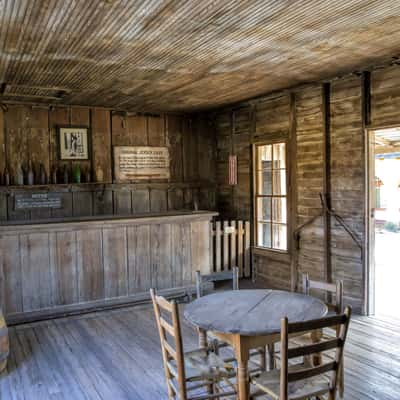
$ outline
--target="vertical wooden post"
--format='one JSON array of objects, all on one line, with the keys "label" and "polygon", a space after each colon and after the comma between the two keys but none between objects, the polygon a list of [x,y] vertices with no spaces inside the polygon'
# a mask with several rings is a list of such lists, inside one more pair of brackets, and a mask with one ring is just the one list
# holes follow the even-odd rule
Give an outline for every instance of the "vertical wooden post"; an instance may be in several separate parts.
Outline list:
[{"label": "vertical wooden post", "polygon": [[244,254],[244,276],[246,277],[250,277],[251,273],[250,266],[251,257],[250,250],[250,222],[246,220],[245,224],[245,228],[244,247],[245,245]]},{"label": "vertical wooden post", "polygon": [[323,108],[322,106],[323,116],[324,144],[323,155],[324,168],[323,173],[323,191],[326,206],[323,211],[324,237],[324,269],[325,279],[328,283],[332,281],[331,249],[331,218],[326,207],[331,208],[331,149],[330,136],[331,132],[330,119],[330,103],[331,87],[330,83],[324,83],[322,87],[322,92]]},{"label": "vertical wooden post", "polygon": [[237,247],[238,249],[238,259],[239,277],[243,277],[244,254],[243,249],[243,242],[244,234],[243,223],[240,219],[237,224],[238,245]]},{"label": "vertical wooden post", "polygon": [[231,219],[230,224],[230,225],[233,229],[231,233],[230,234],[230,266],[232,270],[236,265],[237,267],[237,259],[236,242],[237,234],[236,221]]},{"label": "vertical wooden post", "polygon": [[[230,140],[230,155],[234,155],[234,141],[235,121],[235,113],[233,109],[231,112],[231,119]],[[231,206],[231,211],[229,216],[232,217],[237,217],[237,213],[235,201],[236,195],[235,185],[230,185]],[[228,163],[229,165],[229,160]]]},{"label": "vertical wooden post", "polygon": [[281,320],[281,359],[280,382],[280,400],[288,400],[288,353],[287,355],[288,347],[288,320],[286,316],[285,318]]},{"label": "vertical wooden post", "polygon": [[289,187],[290,201],[288,213],[289,216],[288,243],[292,256],[291,261],[291,290],[296,292],[298,281],[297,269],[298,251],[297,245],[293,234],[297,224],[297,193],[296,189],[297,167],[297,135],[296,112],[296,97],[295,93],[290,93],[290,116],[289,139],[289,145],[287,151],[288,157],[286,157],[287,163],[291,160],[293,160],[290,165],[286,165],[287,170],[290,171],[289,180]]},{"label": "vertical wooden post", "polygon": [[[256,244],[256,238],[255,229],[257,229],[256,223],[255,212],[254,197],[256,185],[255,185],[254,158],[254,144],[250,144],[250,160],[249,171],[251,179],[250,180],[250,191],[249,195],[251,196],[250,201],[250,223],[252,228],[250,232],[250,243],[253,248]],[[250,116],[251,124],[249,136],[250,143],[253,143],[256,131],[256,107],[254,103],[252,103],[250,111]],[[254,284],[256,282],[257,268],[256,261],[253,253],[251,253],[251,277]]]},{"label": "vertical wooden post", "polygon": [[215,257],[216,261],[215,262],[215,269],[217,273],[222,270],[221,248],[221,221],[216,221],[215,224],[215,253],[216,251]]},{"label": "vertical wooden post", "polygon": [[223,270],[226,271],[229,269],[229,235],[227,229],[229,225],[228,226],[228,221],[223,221]]},{"label": "vertical wooden post", "polygon": [[373,236],[371,239],[372,231],[370,216],[370,208],[371,204],[370,193],[370,186],[371,177],[369,176],[371,171],[369,158],[370,156],[370,141],[367,128],[371,123],[371,73],[368,71],[364,71],[362,75],[361,86],[362,95],[361,99],[362,103],[362,133],[364,136],[364,156],[366,168],[364,183],[365,202],[364,223],[365,228],[362,255],[361,253],[363,270],[363,313],[368,315],[374,313],[374,307],[373,292],[371,287],[374,277],[374,267],[372,264],[374,258],[373,251]]}]

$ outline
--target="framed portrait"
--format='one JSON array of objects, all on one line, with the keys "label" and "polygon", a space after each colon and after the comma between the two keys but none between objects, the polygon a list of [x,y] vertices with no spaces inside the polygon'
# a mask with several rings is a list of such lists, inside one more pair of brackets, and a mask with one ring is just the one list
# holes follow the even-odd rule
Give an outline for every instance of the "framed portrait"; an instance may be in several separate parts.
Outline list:
[{"label": "framed portrait", "polygon": [[60,160],[89,160],[89,133],[87,127],[72,127],[70,126],[66,127],[60,126],[58,128],[58,132],[59,154]]}]

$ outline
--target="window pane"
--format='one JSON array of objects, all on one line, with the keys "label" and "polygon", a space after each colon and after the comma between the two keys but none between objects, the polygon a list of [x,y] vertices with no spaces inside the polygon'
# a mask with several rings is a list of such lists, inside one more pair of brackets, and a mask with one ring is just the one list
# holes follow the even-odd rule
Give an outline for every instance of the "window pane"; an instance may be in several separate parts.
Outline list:
[{"label": "window pane", "polygon": [[286,225],[281,225],[273,224],[273,248],[283,250],[287,250],[287,229]]},{"label": "window pane", "polygon": [[286,211],[287,213],[286,206],[286,198],[273,198],[272,201],[272,218],[273,222],[283,223],[287,223],[286,216]]},{"label": "window pane", "polygon": [[273,189],[274,195],[286,195],[286,170],[274,170],[273,173]]},{"label": "window pane", "polygon": [[273,167],[274,169],[285,168],[286,161],[285,152],[285,143],[279,143],[273,145],[273,156],[274,160]]},{"label": "window pane", "polygon": [[263,170],[257,172],[258,176],[258,187],[259,193],[257,194],[264,195],[271,195],[272,193],[272,171],[270,170]]},{"label": "window pane", "polygon": [[271,221],[271,198],[258,198],[258,205],[257,214],[258,220]]},{"label": "window pane", "polygon": [[258,149],[258,159],[259,165],[256,167],[260,170],[261,169],[271,169],[272,167],[272,145],[266,145],[264,146],[259,146]]},{"label": "window pane", "polygon": [[266,247],[271,248],[272,241],[271,240],[271,224],[269,223],[258,223],[258,226],[257,245],[261,247]]}]

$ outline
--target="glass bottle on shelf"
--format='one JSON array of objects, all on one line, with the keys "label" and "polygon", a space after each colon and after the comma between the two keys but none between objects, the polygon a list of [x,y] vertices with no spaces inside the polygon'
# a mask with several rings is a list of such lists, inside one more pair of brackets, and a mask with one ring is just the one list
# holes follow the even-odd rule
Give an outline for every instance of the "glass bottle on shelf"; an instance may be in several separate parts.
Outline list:
[{"label": "glass bottle on shelf", "polygon": [[78,165],[77,163],[74,167],[73,173],[74,183],[81,183],[81,171],[79,163]]},{"label": "glass bottle on shelf", "polygon": [[15,181],[16,185],[24,185],[24,172],[22,168],[21,164],[18,164],[16,174]]},{"label": "glass bottle on shelf", "polygon": [[3,179],[3,183],[5,186],[9,186],[10,184],[10,174],[8,169],[7,166],[6,166],[4,170]]},{"label": "glass bottle on shelf", "polygon": [[57,184],[58,182],[58,170],[57,166],[53,166],[51,177],[51,183],[53,184]]},{"label": "glass bottle on shelf", "polygon": [[69,177],[68,168],[66,164],[64,165],[63,174],[63,182],[64,184],[68,184],[69,182]]},{"label": "glass bottle on shelf", "polygon": [[46,174],[46,172],[43,163],[40,163],[39,172],[39,182],[41,185],[45,185],[47,183]]},{"label": "glass bottle on shelf", "polygon": [[102,168],[99,165],[96,170],[96,182],[103,182],[103,179],[104,177]]},{"label": "glass bottle on shelf", "polygon": [[32,161],[30,159],[28,162],[27,183],[29,185],[34,185],[34,173],[32,165]]},{"label": "glass bottle on shelf", "polygon": [[89,166],[86,170],[85,178],[85,182],[88,183],[92,182],[91,181],[91,170]]}]

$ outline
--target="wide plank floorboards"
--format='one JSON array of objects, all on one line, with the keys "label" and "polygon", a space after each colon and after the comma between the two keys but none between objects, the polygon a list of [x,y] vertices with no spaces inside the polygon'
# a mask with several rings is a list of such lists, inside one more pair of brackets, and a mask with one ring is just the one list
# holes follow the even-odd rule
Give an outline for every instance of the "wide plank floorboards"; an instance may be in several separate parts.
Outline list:
[{"label": "wide plank floorboards", "polygon": [[[91,400],[157,400],[166,399],[166,393],[158,335],[151,307],[146,305],[22,325],[10,328],[11,353],[7,370],[0,375],[0,400],[44,400],[48,399]],[[345,359],[345,400],[400,400],[400,320],[355,316],[351,324]],[[197,343],[197,336],[192,328],[184,324],[183,328],[186,349],[194,348]]]}]

